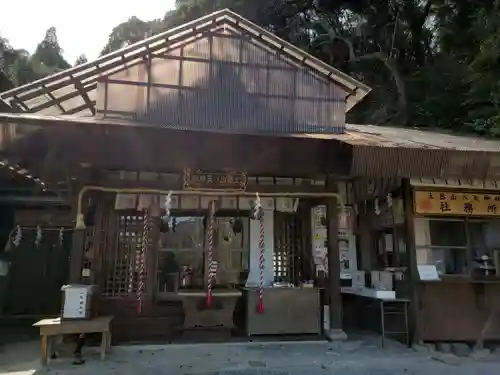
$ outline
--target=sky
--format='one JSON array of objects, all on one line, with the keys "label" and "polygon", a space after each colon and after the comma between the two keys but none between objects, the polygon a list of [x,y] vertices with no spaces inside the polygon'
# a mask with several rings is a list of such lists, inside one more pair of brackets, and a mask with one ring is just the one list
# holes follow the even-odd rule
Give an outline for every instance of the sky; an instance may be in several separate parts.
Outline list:
[{"label": "sky", "polygon": [[163,17],[166,12],[174,7],[175,0],[87,0],[79,2],[73,2],[66,0],[52,0],[48,1],[32,0],[25,0],[21,1],[9,1],[9,5],[0,12],[0,36],[7,39],[12,46],[17,49],[24,49],[31,53],[35,50],[38,43],[44,38],[46,30],[52,26],[56,27],[58,39],[65,58],[72,65],[80,54],[85,54],[89,60],[95,59],[107,42],[109,34],[114,27],[132,16],[135,16],[145,21]]}]

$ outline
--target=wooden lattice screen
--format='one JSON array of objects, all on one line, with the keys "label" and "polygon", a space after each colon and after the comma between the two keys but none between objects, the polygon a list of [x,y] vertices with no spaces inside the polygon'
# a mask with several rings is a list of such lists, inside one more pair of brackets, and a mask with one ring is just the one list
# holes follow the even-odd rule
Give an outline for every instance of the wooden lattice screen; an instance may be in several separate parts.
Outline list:
[{"label": "wooden lattice screen", "polygon": [[274,265],[275,281],[282,281],[293,282],[292,278],[293,272],[293,258],[294,254],[292,226],[293,226],[293,215],[276,212],[275,215],[275,248],[273,261]]},{"label": "wooden lattice screen", "polygon": [[107,249],[104,266],[102,270],[104,277],[104,284],[103,295],[111,297],[126,296],[137,293],[139,269],[139,264],[137,260],[137,254],[141,249],[143,244],[144,222],[144,213],[135,211],[118,211],[115,217],[117,226],[115,247]]},{"label": "wooden lattice screen", "polygon": [[275,227],[275,236],[274,257],[273,259],[275,280],[289,282],[295,284],[310,277],[310,264],[309,266],[310,257],[306,256],[308,248],[310,250],[308,243],[309,236],[306,234],[310,227],[307,219],[295,213],[286,213],[276,212],[274,225]]},{"label": "wooden lattice screen", "polygon": [[[99,285],[103,297],[135,297],[138,285],[139,266],[137,255],[143,245],[144,221],[144,213],[136,210],[115,211],[111,205],[104,202],[98,205],[94,225],[86,228],[83,268],[84,272],[90,272],[90,281]],[[149,217],[147,225],[151,226],[151,220]],[[148,249],[150,243],[148,240]]]}]

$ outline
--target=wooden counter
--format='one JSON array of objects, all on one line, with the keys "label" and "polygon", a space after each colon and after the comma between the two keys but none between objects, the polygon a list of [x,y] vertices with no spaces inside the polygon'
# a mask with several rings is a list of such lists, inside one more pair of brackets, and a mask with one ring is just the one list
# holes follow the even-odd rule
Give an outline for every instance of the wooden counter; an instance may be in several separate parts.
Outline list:
[{"label": "wooden counter", "polygon": [[429,282],[422,282],[418,284],[419,299],[418,314],[420,332],[420,338],[425,341],[476,341],[482,329],[492,310],[497,310],[498,316],[493,321],[485,336],[485,340],[500,340],[500,282],[476,281],[459,277],[450,277],[441,281]]},{"label": "wooden counter", "polygon": [[275,335],[292,334],[298,335],[311,334],[321,335],[321,322],[319,289],[315,288],[266,288],[264,291],[264,313],[261,314],[257,312],[258,298],[258,288],[243,288],[243,295],[246,315],[245,324],[245,330],[248,336],[257,335]]}]

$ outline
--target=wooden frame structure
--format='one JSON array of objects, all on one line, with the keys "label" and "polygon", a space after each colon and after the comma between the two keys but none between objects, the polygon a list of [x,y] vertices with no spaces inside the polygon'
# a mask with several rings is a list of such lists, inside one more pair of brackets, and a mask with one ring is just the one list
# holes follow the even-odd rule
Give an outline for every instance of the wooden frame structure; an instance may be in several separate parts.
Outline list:
[{"label": "wooden frame structure", "polygon": [[[215,27],[234,27],[247,31],[251,37],[264,44],[268,47],[285,54],[299,64],[312,68],[343,87],[349,92],[347,109],[351,108],[371,91],[368,87],[292,45],[277,37],[268,31],[254,24],[228,9],[224,9],[149,38],[102,57],[92,62],[86,63],[23,86],[13,89],[1,94],[0,98],[10,104],[18,112],[39,113],[52,107],[56,107],[55,112],[51,110],[49,114],[63,114],[67,115],[96,113],[95,108],[96,101],[94,93],[100,78],[122,70],[148,59],[166,52],[174,46],[191,42],[200,37],[202,33]],[[76,97],[81,97],[82,104],[73,102]],[[49,100],[45,97],[50,94],[54,99]]]},{"label": "wooden frame structure", "polygon": [[[11,108],[11,113],[0,113],[2,167],[52,191],[73,210],[75,220],[95,203],[95,224],[74,230],[71,263],[71,281],[80,281],[90,246],[99,249],[95,263],[104,268],[107,248],[118,249],[121,220],[135,220],[137,237],[142,237],[137,214],[117,214],[113,209],[113,192],[165,194],[169,191],[183,191],[182,172],[187,168],[215,171],[243,171],[249,178],[244,195],[259,193],[263,196],[300,198],[306,208],[321,204],[327,206],[328,262],[330,274],[339,274],[338,222],[339,195],[343,197],[343,204],[355,206],[386,197],[388,192],[400,189],[404,198],[404,224],[408,247],[409,295],[417,339],[424,330],[418,327],[426,324],[418,303],[423,293],[419,283],[414,242],[414,212],[409,178],[439,178],[500,180],[500,142],[407,129],[344,124],[344,114],[369,93],[369,88],[228,10],[223,10],[157,35],[90,62],[0,94],[0,100]],[[183,317],[177,304],[157,306],[152,291],[154,282],[147,279],[145,311],[137,316],[133,298],[107,298],[103,304],[103,313],[117,315],[116,327],[124,336],[147,339],[156,331],[164,331],[164,340],[174,337],[173,328]],[[217,70],[236,73],[227,88],[230,94],[251,93],[265,113],[271,113],[274,99],[294,118],[282,128],[269,120],[263,129],[244,121],[244,107],[228,103]],[[198,106],[215,119],[218,111],[210,112],[206,103],[216,103],[217,110],[230,109],[221,125],[172,121],[162,112],[151,115],[155,89],[174,92],[177,112],[196,112]],[[339,277],[331,277],[325,285],[327,293],[321,297],[330,304],[330,328],[342,328],[341,290]],[[179,66],[172,83],[155,82],[151,67],[157,62]],[[122,113],[110,109],[111,85],[117,85],[116,98],[135,98]],[[299,111],[301,100],[309,100],[326,112],[316,119]],[[273,71],[292,72],[285,86],[273,88],[269,83]],[[148,274],[156,274],[154,245],[149,244]],[[246,43],[260,52],[242,59],[241,46]],[[247,67],[264,73],[246,81],[241,73]],[[206,95],[194,107],[188,93],[203,91]],[[155,217],[149,234],[155,242],[159,226]],[[354,194],[338,192],[338,186],[353,186]],[[362,252],[372,252],[368,241],[363,241]],[[198,58],[187,50],[193,45],[197,46]],[[296,76],[307,76],[301,89]],[[102,284],[102,275],[96,274],[94,280]],[[252,85],[264,87],[260,93]],[[155,78],[165,81],[166,74]],[[334,121],[336,110],[340,116]]]}]

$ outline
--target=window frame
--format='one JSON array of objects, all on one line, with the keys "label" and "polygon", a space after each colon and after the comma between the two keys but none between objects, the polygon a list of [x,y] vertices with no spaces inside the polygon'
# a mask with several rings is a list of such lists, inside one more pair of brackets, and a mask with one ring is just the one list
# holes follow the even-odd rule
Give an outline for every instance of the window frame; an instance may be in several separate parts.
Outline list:
[{"label": "window frame", "polygon": [[[204,224],[203,229],[203,242],[201,247],[192,247],[166,248],[161,244],[159,239],[155,250],[155,263],[156,271],[155,276],[154,291],[157,300],[164,300],[178,297],[179,292],[183,292],[180,288],[175,292],[168,292],[162,291],[159,287],[159,277],[161,272],[160,267],[160,258],[162,254],[173,251],[174,253],[185,252],[197,252],[203,254],[202,257],[205,256],[203,270],[203,291],[207,286],[207,278],[205,277],[208,270],[206,255],[206,229]],[[250,229],[250,220],[244,212],[240,211],[230,212],[225,211],[215,215],[215,220],[227,218],[239,218],[248,220],[243,220],[242,247],[227,247],[223,250],[231,252],[230,261],[232,266],[232,255],[236,253],[248,255],[246,264],[250,267],[250,240],[251,236]],[[176,210],[171,213],[171,218],[185,218],[190,217],[205,220],[208,218],[208,210],[201,211],[183,210]]]},{"label": "window frame", "polygon": [[[471,279],[476,278],[473,271],[474,253],[474,247],[471,240],[470,223],[487,223],[493,221],[500,221],[500,218],[474,217],[466,217],[468,216],[461,217],[457,216],[443,217],[428,215],[416,215],[415,220],[426,220],[427,222],[434,221],[448,221],[463,222],[465,231],[465,246],[453,246],[431,245],[422,245],[417,243],[417,239],[415,237],[415,251],[417,252],[422,249],[431,250],[441,250],[445,249],[450,250],[465,251],[467,272],[460,274],[441,274],[440,277],[467,277]],[[494,274],[487,279],[500,279],[499,275]],[[495,251],[494,249],[486,249],[489,251]],[[496,251],[500,251],[500,245],[499,247]]]}]

